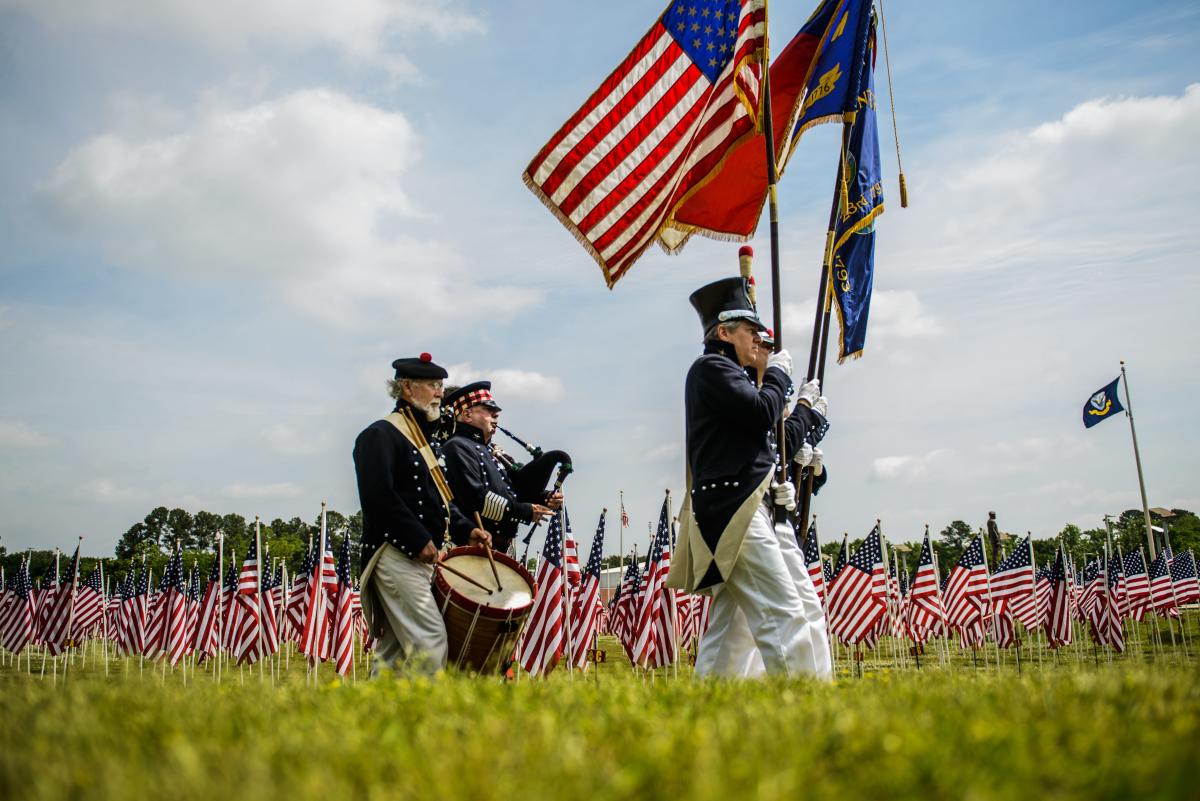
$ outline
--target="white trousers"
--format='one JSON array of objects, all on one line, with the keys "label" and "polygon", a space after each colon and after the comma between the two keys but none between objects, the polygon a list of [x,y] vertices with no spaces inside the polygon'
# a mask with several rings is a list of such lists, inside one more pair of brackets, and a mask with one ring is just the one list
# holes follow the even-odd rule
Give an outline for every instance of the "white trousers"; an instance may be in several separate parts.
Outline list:
[{"label": "white trousers", "polygon": [[384,668],[430,673],[445,667],[447,659],[447,632],[430,585],[434,567],[411,559],[389,544],[385,544],[370,578],[371,589],[378,601],[376,609],[384,614],[382,637],[377,641],[373,671],[375,676]]},{"label": "white trousers", "polygon": [[824,613],[791,524],[773,525],[770,508],[764,503],[756,510],[735,566],[725,583],[714,589],[708,628],[701,641],[696,666],[697,676],[757,677],[767,673],[794,676],[809,675],[828,680],[833,674]]}]

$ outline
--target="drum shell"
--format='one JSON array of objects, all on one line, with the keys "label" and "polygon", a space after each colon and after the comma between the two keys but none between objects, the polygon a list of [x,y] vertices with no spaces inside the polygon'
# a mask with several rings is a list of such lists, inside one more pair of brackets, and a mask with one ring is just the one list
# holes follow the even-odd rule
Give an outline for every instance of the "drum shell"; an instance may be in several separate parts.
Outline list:
[{"label": "drum shell", "polygon": [[[464,596],[448,583],[442,570],[435,570],[433,591],[447,628],[448,650],[448,664],[460,668],[486,673],[497,674],[506,668],[515,648],[520,632],[532,606],[536,590],[536,584],[531,574],[520,563],[504,554],[493,552],[494,561],[516,572],[529,587],[531,599],[527,604],[512,608],[492,607]],[[480,546],[463,546],[448,551],[444,559],[451,559],[457,556],[472,556],[487,557],[486,550]]]}]

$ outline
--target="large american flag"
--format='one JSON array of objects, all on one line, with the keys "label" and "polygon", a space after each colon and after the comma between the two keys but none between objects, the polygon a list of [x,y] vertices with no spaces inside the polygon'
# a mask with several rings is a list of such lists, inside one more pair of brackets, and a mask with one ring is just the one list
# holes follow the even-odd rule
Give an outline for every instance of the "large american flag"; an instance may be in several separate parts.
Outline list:
[{"label": "large american flag", "polygon": [[575,667],[585,669],[587,664],[587,651],[593,644],[599,629],[601,607],[600,596],[600,581],[605,529],[605,513],[602,511],[583,575],[581,587],[573,604],[571,641],[574,649],[572,660]]},{"label": "large american flag", "polygon": [[674,212],[690,192],[715,175],[729,149],[755,130],[760,102],[760,64],[766,29],[765,0],[674,0],[628,56],[533,158],[522,179],[584,246],[600,266],[610,288],[671,224]]},{"label": "large american flag", "polygon": [[829,590],[828,607],[830,630],[847,644],[864,642],[887,613],[886,580],[880,532],[875,526],[835,579]]},{"label": "large american flag", "polygon": [[562,558],[562,529],[559,514],[552,514],[536,578],[537,593],[529,619],[519,644],[520,661],[524,670],[534,676],[549,673],[556,665],[563,652],[564,636],[564,576]]},{"label": "large american flag", "polygon": [[988,591],[988,577],[981,536],[973,539],[949,574],[945,594],[946,613],[949,623],[961,627],[969,626],[980,621],[982,616],[981,603]]}]

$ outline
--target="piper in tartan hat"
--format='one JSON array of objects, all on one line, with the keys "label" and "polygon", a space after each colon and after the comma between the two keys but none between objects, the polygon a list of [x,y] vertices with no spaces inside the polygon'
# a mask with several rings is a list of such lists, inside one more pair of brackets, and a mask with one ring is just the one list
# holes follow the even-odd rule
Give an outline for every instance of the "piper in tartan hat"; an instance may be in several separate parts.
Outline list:
[{"label": "piper in tartan hat", "polygon": [[353,455],[363,517],[361,590],[364,618],[377,641],[374,673],[381,668],[433,671],[446,666],[447,636],[444,622],[429,586],[442,543],[453,536],[474,543],[490,542],[490,534],[475,525],[458,507],[429,438],[439,417],[446,369],[433,362],[431,354],[423,353],[416,357],[396,359],[392,364],[395,376],[387,385],[396,405],[392,413],[366,427],[356,439]]},{"label": "piper in tartan hat", "polygon": [[492,394],[491,381],[478,381],[454,389],[445,399],[447,411],[454,418],[453,431],[442,446],[446,474],[455,496],[464,513],[473,518],[477,512],[494,535],[495,548],[506,552],[512,544],[520,524],[541,521],[562,506],[562,492],[547,492],[546,487],[555,466],[560,462],[570,463],[570,457],[562,451],[551,451],[539,454],[527,465],[518,464],[495,444],[494,437],[499,425],[501,408]]},{"label": "piper in tartan hat", "polygon": [[[795,489],[790,483],[775,483],[777,456],[771,433],[780,423],[791,395],[791,358],[785,349],[770,354],[761,342],[765,328],[753,304],[747,268],[742,277],[723,279],[700,288],[689,297],[704,331],[704,351],[690,367],[685,383],[685,419],[687,459],[686,492],[680,512],[679,544],[671,564],[667,586],[713,596],[708,628],[701,641],[696,664],[697,675],[753,676],[765,673],[830,677],[832,668],[823,629],[811,620],[815,615],[823,625],[823,614],[792,527],[786,520],[775,525],[776,508],[795,509]],[[815,381],[800,388],[799,399],[784,423],[787,453],[796,453],[810,433],[823,427],[824,417],[811,407],[819,392]]]}]

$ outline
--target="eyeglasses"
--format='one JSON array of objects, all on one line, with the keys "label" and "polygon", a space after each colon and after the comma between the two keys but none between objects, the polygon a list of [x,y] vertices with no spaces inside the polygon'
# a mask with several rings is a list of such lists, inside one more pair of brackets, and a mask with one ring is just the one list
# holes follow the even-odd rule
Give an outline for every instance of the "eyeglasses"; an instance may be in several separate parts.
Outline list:
[{"label": "eyeglasses", "polygon": [[444,384],[442,380],[438,379],[411,379],[412,384],[428,387],[437,390],[444,390]]}]

